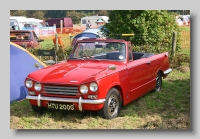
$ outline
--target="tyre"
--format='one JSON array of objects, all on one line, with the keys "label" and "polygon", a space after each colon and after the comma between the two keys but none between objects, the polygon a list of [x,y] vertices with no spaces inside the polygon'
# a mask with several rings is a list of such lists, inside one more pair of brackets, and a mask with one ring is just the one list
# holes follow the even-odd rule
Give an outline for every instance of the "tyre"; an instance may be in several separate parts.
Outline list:
[{"label": "tyre", "polygon": [[107,119],[111,119],[116,118],[119,114],[121,107],[121,103],[122,103],[119,91],[115,88],[112,88],[108,93],[106,97],[106,101],[104,102],[104,106],[99,112],[100,116],[101,116]]},{"label": "tyre", "polygon": [[33,105],[30,106],[32,106],[32,110],[36,113],[43,114],[43,108],[38,107]]},{"label": "tyre", "polygon": [[162,76],[161,72],[158,72],[158,73],[156,77],[156,86],[154,90],[155,92],[159,92],[161,90],[162,86]]}]

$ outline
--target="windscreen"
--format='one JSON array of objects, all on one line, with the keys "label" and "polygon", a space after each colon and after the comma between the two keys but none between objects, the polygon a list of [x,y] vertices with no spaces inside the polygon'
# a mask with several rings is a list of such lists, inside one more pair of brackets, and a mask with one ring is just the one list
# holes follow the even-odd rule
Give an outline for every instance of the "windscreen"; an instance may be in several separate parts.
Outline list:
[{"label": "windscreen", "polygon": [[10,40],[32,40],[32,34],[28,32],[10,32]]},{"label": "windscreen", "polygon": [[111,60],[122,61],[126,59],[126,46],[124,43],[112,42],[91,42],[93,43],[90,42],[86,43],[76,43],[76,44],[73,49],[71,54],[70,55],[69,59],[83,59],[81,58],[88,59],[94,59]]}]

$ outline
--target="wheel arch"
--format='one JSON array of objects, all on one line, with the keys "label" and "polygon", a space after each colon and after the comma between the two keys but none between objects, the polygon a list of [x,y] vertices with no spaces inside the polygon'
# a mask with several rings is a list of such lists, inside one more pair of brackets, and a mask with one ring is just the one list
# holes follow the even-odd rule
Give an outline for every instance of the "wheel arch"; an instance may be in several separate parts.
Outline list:
[{"label": "wheel arch", "polygon": [[110,87],[107,91],[106,96],[108,94],[109,90],[113,89],[111,88],[116,88],[119,92],[120,93],[121,103],[122,101],[121,105],[123,105],[124,100],[123,102],[124,98],[123,100],[124,97],[123,96],[123,92],[121,86],[117,84],[118,85],[114,85]]},{"label": "wheel arch", "polygon": [[156,73],[156,75],[160,72],[163,78],[164,78],[164,71],[160,68],[159,68]]}]

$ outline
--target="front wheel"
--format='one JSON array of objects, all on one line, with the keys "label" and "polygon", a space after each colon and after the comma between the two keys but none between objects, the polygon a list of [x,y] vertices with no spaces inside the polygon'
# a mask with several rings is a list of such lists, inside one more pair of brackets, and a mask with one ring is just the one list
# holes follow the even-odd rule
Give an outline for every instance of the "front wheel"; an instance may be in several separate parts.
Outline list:
[{"label": "front wheel", "polygon": [[112,88],[108,93],[106,97],[106,100],[104,104],[104,107],[99,111],[101,116],[102,116],[107,119],[111,119],[116,118],[119,114],[121,107],[121,99],[119,91],[115,88]]},{"label": "front wheel", "polygon": [[156,77],[156,86],[154,90],[155,92],[159,92],[161,90],[162,86],[162,77],[161,72],[158,72],[158,73]]}]

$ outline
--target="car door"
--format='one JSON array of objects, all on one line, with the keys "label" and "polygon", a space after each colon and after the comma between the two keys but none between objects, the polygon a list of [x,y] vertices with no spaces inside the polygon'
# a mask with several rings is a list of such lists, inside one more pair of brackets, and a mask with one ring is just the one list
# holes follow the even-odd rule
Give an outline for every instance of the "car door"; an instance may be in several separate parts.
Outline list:
[{"label": "car door", "polygon": [[130,89],[131,97],[132,99],[136,99],[143,95],[149,91],[153,89],[154,85],[155,73],[156,67],[154,67],[155,63],[155,59],[154,61],[153,58],[141,58],[143,59],[134,60],[129,62],[127,65],[128,74],[130,79],[129,84],[130,82]]}]

